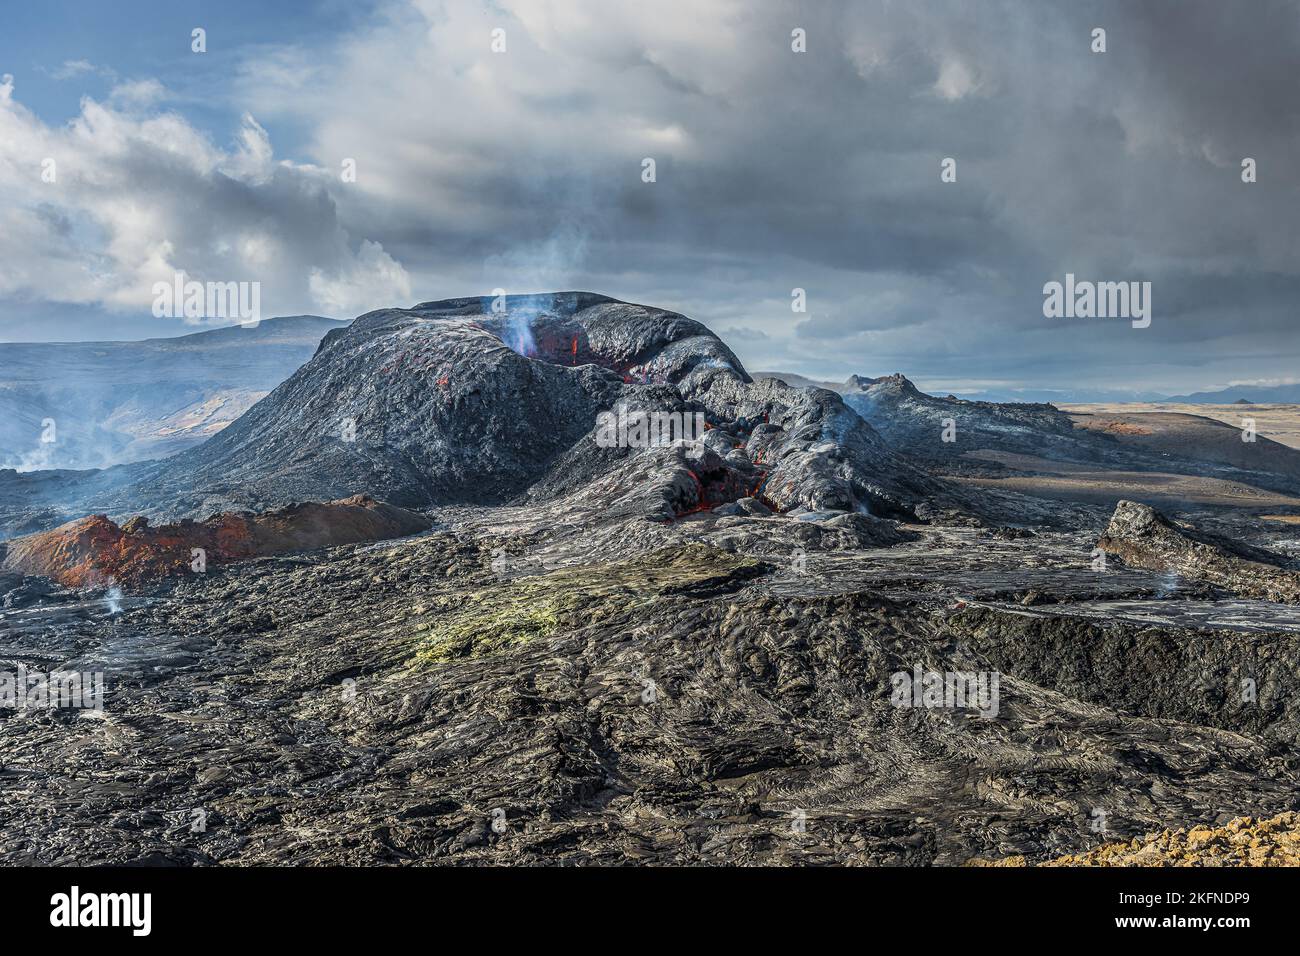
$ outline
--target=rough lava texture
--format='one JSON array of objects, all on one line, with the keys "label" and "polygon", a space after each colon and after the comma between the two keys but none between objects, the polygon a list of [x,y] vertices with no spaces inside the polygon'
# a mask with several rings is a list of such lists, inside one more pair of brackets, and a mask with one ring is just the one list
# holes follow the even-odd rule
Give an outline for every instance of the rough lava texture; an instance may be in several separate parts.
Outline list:
[{"label": "rough lava texture", "polygon": [[[75,591],[0,618],[6,668],[105,670],[108,693],[102,716],[46,711],[0,720],[0,826],[3,863],[929,865],[1017,855],[1040,861],[1096,847],[1090,813],[1103,807],[1117,839],[1185,825],[1215,812],[1270,816],[1296,808],[1300,769],[1293,673],[1300,662],[1300,630],[1254,618],[1254,633],[1189,622],[1159,628],[1112,605],[1149,587],[1150,572],[1118,571],[1100,578],[1078,566],[1090,543],[1057,535],[980,539],[972,529],[927,529],[894,548],[795,552],[809,523],[790,518],[695,515],[670,523],[625,521],[621,537],[653,532],[659,545],[628,556],[617,538],[597,540],[528,507],[440,512],[436,530],[414,538],[240,562],[181,579],[163,595],[125,598],[117,613]],[[891,674],[924,670],[1001,672],[999,710],[992,720],[963,709],[898,707],[891,700]],[[1259,707],[1223,693],[1249,672],[1259,677]],[[1113,602],[1104,619],[1091,620],[1072,604],[1103,596]],[[1186,676],[1214,674],[1213,686],[1198,692]],[[194,807],[208,811],[205,831],[191,831]]]},{"label": "rough lava texture", "polygon": [[1101,550],[1119,557],[1128,565],[1163,572],[1170,572],[1194,580],[1204,581],[1239,595],[1277,602],[1300,603],[1300,573],[1285,568],[1286,558],[1259,548],[1247,546],[1220,536],[1176,525],[1150,506],[1121,500],[1097,545]]},{"label": "rough lava texture", "polygon": [[0,570],[48,577],[69,588],[113,584],[134,588],[163,578],[193,573],[193,549],[203,550],[203,563],[217,565],[258,557],[410,535],[429,529],[431,523],[423,516],[359,495],[338,502],[297,504],[266,513],[220,513],[201,522],[187,521],[152,528],[144,517],[135,517],[120,526],[103,515],[88,516],[50,531],[18,538],[0,545]]}]

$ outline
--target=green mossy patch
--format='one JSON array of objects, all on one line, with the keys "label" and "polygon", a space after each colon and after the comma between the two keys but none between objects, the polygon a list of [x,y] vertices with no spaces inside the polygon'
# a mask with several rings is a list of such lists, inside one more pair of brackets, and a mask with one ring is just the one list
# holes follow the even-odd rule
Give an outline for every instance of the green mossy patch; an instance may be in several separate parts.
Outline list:
[{"label": "green mossy patch", "polygon": [[499,583],[476,591],[445,596],[431,605],[432,617],[422,625],[416,664],[429,665],[490,656],[563,630],[596,624],[618,624],[619,619],[631,620],[637,610],[650,602],[672,598],[702,599],[738,590],[749,580],[766,572],[767,565],[704,545],[695,544],[662,549],[626,561],[587,565]]}]

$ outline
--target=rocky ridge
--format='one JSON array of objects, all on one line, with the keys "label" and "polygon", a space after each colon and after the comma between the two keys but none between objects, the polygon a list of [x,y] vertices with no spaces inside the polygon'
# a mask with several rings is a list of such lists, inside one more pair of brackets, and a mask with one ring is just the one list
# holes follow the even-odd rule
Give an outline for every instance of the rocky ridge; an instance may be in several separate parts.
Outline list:
[{"label": "rocky ridge", "polygon": [[1203,433],[1193,442],[1130,435],[1131,441],[1120,441],[1123,431],[1145,431],[1125,421],[1108,421],[1105,416],[1071,415],[1047,403],[997,403],[927,395],[901,374],[875,378],[852,376],[842,387],[843,401],[869,421],[890,447],[940,475],[1000,477],[1014,461],[1014,470],[1032,474],[1062,462],[1135,472],[1173,472],[1239,482],[1281,493],[1300,494],[1300,454],[1264,437],[1249,443],[1240,441],[1240,430],[1219,422],[1200,419]]}]

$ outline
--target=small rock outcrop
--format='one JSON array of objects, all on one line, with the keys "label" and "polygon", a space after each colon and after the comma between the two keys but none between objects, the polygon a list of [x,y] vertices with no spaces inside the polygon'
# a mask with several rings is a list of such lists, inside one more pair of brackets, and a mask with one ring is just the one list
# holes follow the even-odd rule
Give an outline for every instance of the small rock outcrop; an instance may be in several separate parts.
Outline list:
[{"label": "small rock outcrop", "polygon": [[1206,582],[1245,597],[1278,602],[1300,603],[1300,573],[1285,568],[1286,559],[1267,551],[1204,532],[1177,525],[1151,507],[1137,502],[1124,500],[1119,502],[1105,531],[1097,543],[1101,550],[1119,557],[1129,566],[1160,572],[1174,572],[1185,577]]}]

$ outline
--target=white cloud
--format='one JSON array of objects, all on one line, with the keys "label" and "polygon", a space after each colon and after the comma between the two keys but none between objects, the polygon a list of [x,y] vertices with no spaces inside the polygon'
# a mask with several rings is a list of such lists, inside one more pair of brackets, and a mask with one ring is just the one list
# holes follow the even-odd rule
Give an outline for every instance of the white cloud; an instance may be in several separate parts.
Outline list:
[{"label": "white cloud", "polygon": [[96,72],[96,67],[85,59],[66,61],[57,69],[49,74],[56,80],[66,80],[90,73]]},{"label": "white cloud", "polygon": [[327,312],[336,315],[355,315],[376,308],[378,303],[407,302],[411,296],[410,280],[404,269],[376,242],[364,241],[355,258],[329,274],[320,269],[313,269],[310,276],[310,286],[313,297]]},{"label": "white cloud", "polygon": [[65,127],[48,126],[15,99],[13,77],[0,80],[0,220],[0,296],[99,306],[116,311],[149,311],[153,285],[183,271],[198,281],[260,281],[266,314],[327,310],[343,314],[370,295],[363,308],[406,303],[411,289],[403,267],[376,242],[352,235],[338,216],[331,178],[315,167],[276,162],[268,133],[251,115],[245,115],[233,149],[222,149],[180,115],[155,108],[165,91],[156,81],[144,80],[118,86],[105,104],[85,97],[79,115]]},{"label": "white cloud", "polygon": [[109,99],[112,104],[130,107],[146,107],[159,103],[167,97],[167,90],[160,82],[152,78],[132,80],[116,84],[110,92]]},{"label": "white cloud", "polygon": [[271,180],[274,170],[273,151],[268,133],[254,118],[251,114],[245,113],[242,118],[242,123],[238,138],[239,149],[223,159],[220,165],[221,172],[236,179],[260,186],[264,185]]},{"label": "white cloud", "polygon": [[934,89],[937,95],[946,100],[958,100],[974,92],[978,87],[974,73],[964,60],[955,56],[949,56],[942,59],[938,76],[935,82]]}]

